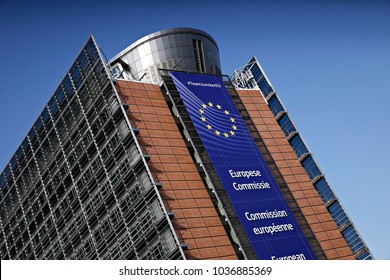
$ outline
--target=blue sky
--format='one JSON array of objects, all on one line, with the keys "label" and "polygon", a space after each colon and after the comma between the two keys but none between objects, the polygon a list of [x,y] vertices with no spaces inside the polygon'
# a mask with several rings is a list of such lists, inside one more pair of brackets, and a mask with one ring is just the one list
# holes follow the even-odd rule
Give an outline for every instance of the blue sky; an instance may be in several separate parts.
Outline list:
[{"label": "blue sky", "polygon": [[0,0],[0,170],[4,167],[17,148],[91,33],[109,59],[136,40],[153,32],[172,27],[190,27],[202,29],[212,35],[219,44],[223,72],[230,75],[234,70],[246,64],[252,55],[256,55],[267,75],[333,188],[374,255],[378,259],[390,259],[390,202],[390,184],[387,176],[390,172],[390,149],[388,144],[390,136],[390,115],[388,107],[390,103],[390,0],[354,1],[209,1],[101,1],[34,1]]}]

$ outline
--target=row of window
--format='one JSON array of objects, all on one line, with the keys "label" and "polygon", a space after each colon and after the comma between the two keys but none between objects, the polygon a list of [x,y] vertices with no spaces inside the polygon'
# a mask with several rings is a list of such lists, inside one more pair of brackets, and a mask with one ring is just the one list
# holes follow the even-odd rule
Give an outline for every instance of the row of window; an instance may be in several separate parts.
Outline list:
[{"label": "row of window", "polygon": [[264,74],[261,70],[260,66],[255,58],[252,58],[250,62],[248,63],[252,65],[250,69],[255,79],[257,84],[259,87],[265,98],[267,98],[269,94],[270,94],[274,91],[273,90],[272,86],[268,83],[267,79]]},{"label": "row of window", "polygon": [[[47,171],[43,176],[43,181],[47,188],[46,188],[50,196],[51,195],[53,186],[59,186],[63,178],[65,178],[68,171],[68,166],[65,162],[61,167],[56,168],[56,164],[64,161],[61,152],[57,158],[57,163],[55,161],[48,170],[53,170],[57,169],[59,170],[55,175],[51,175],[52,180],[48,182],[49,176],[47,176]],[[35,188],[31,188],[29,195],[25,197],[25,201],[26,200],[33,201],[36,193],[34,191],[36,188],[37,192],[42,190],[41,184],[37,184],[39,185]],[[78,147],[76,147],[76,151],[81,152],[91,141],[90,135],[91,134],[87,133],[85,138],[88,140],[86,144],[83,140],[84,147],[81,147],[81,140]],[[19,195],[23,195],[24,188],[19,188]],[[49,147],[52,141],[48,141],[47,145],[42,145],[42,147]],[[40,158],[41,162],[37,158],[37,163],[46,161]],[[24,209],[28,208],[29,203],[27,201]],[[34,161],[31,161],[32,167],[34,167]],[[73,137],[73,139],[77,139],[79,137]],[[37,172],[34,172],[35,177],[37,174]],[[13,198],[14,202],[17,199]],[[29,217],[28,212],[26,217]],[[31,181],[27,181],[28,184]],[[55,137],[51,140],[56,139]],[[69,147],[71,145],[66,145]],[[85,140],[84,138],[81,139]]]},{"label": "row of window", "polygon": [[[57,188],[61,190],[59,194],[57,197],[57,201],[59,195],[60,198],[62,193],[64,193],[64,189],[61,187],[60,189],[59,187],[61,184],[61,178],[64,178],[66,173],[68,172],[66,163],[60,168],[59,167],[59,172],[55,175],[53,176],[52,181],[48,183],[47,188],[49,192],[50,195],[53,190],[51,188],[52,185],[56,186]],[[39,213],[38,209],[39,209],[38,205],[35,203],[27,213],[26,218],[27,216],[27,220],[28,224],[32,219],[31,218],[31,212],[34,213]],[[56,203],[56,200],[50,200],[50,201],[52,205]],[[34,197],[33,196],[29,196],[29,200],[33,199]],[[68,207],[62,207],[65,209]],[[41,198],[42,197],[42,193],[40,197]],[[31,232],[30,230],[30,234],[32,234]],[[66,185],[65,190],[67,186]],[[34,190],[34,188],[31,189]],[[53,184],[50,183],[52,182]],[[40,190],[42,189],[41,187]],[[39,200],[42,201],[41,199]]]},{"label": "row of window", "polygon": [[[278,116],[278,122],[286,136],[286,137],[290,136],[289,141],[295,152],[299,158],[304,158],[301,162],[311,180],[315,181],[314,185],[325,204],[328,204],[328,209],[333,218],[338,226],[343,229],[342,233],[344,237],[354,253],[367,250],[362,240],[349,219],[345,211],[338,201],[333,191],[327,182],[310,152],[297,131],[297,130],[286,112],[277,95],[274,94],[268,98],[268,104],[275,117]],[[266,80],[265,76],[262,71],[255,57],[249,62],[253,64],[250,69],[255,78],[257,83],[261,90],[265,98],[267,98],[273,90],[269,83]],[[358,259],[371,259],[372,257],[368,251],[358,256]],[[283,113],[282,116],[278,114]]]},{"label": "row of window", "polygon": [[[22,143],[10,162],[11,166],[6,167],[4,171],[4,176],[0,181],[0,190],[5,186],[5,178],[12,180],[9,168],[12,168],[16,177],[18,174],[18,169],[16,165],[17,159],[20,165],[23,155],[29,151],[29,144],[34,148],[35,139],[43,129],[43,124],[50,128],[53,124],[50,123],[50,113],[55,120],[58,109],[63,107],[67,99],[71,99],[75,92],[74,88],[73,88],[71,76],[81,76],[80,73],[83,73],[85,77],[92,70],[96,73],[101,72],[103,65],[96,60],[99,56],[97,50],[89,46],[87,49],[83,50],[70,71],[65,77],[46,106],[28,134],[28,136]],[[63,120],[71,120],[69,112],[65,112]],[[64,126],[61,120],[57,126],[60,131]]]},{"label": "row of window", "polygon": [[[95,45],[90,39],[34,126],[14,157],[13,165],[9,165],[0,177],[1,225],[0,254],[2,259],[91,259],[116,257],[117,258],[145,258],[158,252],[152,240],[156,235],[164,251],[160,258],[168,258],[173,251],[178,249],[161,205],[138,149],[127,125],[124,115],[118,114],[119,104],[112,89]],[[126,245],[127,250],[122,250],[120,245]],[[164,229],[168,228],[169,236]]]}]

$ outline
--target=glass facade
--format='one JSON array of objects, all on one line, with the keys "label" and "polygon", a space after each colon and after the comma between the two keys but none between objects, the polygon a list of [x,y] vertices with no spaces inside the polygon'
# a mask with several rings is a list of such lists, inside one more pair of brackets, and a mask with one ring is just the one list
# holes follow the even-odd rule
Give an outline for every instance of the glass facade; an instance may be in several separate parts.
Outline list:
[{"label": "glass facade", "polygon": [[325,178],[313,156],[304,142],[294,124],[261,67],[257,59],[254,56],[247,65],[236,71],[233,79],[237,88],[259,88],[263,96],[266,100],[270,109],[273,113],[292,147],[300,160],[302,165],[311,179],[313,184],[326,205],[328,210],[338,226],[343,236],[355,255],[356,259],[372,259],[373,257],[371,253],[360,236],[344,209]]},{"label": "glass facade", "polygon": [[144,155],[130,126],[101,56],[92,36],[88,41],[16,152],[0,176],[0,197],[1,201],[0,220],[1,233],[0,246],[1,259],[183,259],[183,254],[165,209],[162,204],[155,182],[148,168]]}]

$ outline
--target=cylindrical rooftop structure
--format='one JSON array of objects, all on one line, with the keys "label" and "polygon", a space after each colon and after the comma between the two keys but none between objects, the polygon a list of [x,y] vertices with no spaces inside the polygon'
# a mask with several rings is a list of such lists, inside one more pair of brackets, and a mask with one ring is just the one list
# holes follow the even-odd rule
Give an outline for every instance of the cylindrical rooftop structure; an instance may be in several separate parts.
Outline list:
[{"label": "cylindrical rooftop structure", "polygon": [[215,74],[221,74],[219,50],[216,41],[207,33],[198,29],[188,28],[172,28],[150,34],[140,39],[122,51],[109,61],[115,77],[154,82],[159,83],[158,69],[170,69],[193,72]]}]

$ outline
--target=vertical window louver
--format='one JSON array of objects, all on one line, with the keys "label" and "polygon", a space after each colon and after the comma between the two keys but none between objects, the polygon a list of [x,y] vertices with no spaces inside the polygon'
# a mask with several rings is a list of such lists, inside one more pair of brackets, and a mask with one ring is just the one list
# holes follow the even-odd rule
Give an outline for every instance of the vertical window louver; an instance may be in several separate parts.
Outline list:
[{"label": "vertical window louver", "polygon": [[197,71],[201,73],[205,73],[206,72],[205,65],[204,53],[203,48],[203,44],[201,40],[199,40],[193,39],[194,55],[195,53],[196,65]]}]

